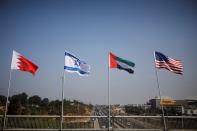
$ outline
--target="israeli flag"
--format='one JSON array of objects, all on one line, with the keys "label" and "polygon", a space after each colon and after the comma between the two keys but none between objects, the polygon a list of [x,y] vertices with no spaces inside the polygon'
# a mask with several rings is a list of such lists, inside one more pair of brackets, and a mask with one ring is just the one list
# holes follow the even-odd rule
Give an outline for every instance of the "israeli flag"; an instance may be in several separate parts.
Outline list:
[{"label": "israeli flag", "polygon": [[87,75],[89,75],[90,71],[90,67],[87,63],[86,65],[86,62],[80,60],[76,57],[73,55],[69,53],[65,52],[65,62],[64,69],[68,72],[76,72],[80,75],[82,76]]}]

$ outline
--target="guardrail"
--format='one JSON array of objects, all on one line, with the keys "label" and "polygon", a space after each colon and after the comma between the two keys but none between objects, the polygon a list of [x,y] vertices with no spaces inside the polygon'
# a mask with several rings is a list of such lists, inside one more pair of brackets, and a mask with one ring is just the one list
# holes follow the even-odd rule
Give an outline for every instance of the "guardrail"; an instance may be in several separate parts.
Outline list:
[{"label": "guardrail", "polygon": [[[97,131],[106,130],[158,130],[162,130],[163,128],[162,116],[111,116],[111,123],[112,127],[108,128],[108,116],[63,116],[63,130],[99,130]],[[44,130],[60,130],[60,116],[56,115],[51,116],[47,115],[7,115],[6,122],[6,126],[4,129],[5,131],[10,130],[39,130],[37,131]],[[169,130],[178,129],[190,129],[197,130],[197,117],[195,116],[165,116],[167,127]],[[0,121],[1,125],[0,126],[2,130],[3,116],[4,115],[0,115]]]}]

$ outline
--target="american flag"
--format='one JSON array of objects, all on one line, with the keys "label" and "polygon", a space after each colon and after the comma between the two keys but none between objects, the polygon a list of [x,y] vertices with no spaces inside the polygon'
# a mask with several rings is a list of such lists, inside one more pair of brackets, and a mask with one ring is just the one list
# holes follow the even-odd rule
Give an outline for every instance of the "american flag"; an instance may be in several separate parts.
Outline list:
[{"label": "american flag", "polygon": [[155,64],[156,68],[161,69],[163,68],[168,70],[172,72],[177,74],[181,74],[182,76],[183,72],[183,65],[182,61],[173,59],[159,52],[155,51]]}]

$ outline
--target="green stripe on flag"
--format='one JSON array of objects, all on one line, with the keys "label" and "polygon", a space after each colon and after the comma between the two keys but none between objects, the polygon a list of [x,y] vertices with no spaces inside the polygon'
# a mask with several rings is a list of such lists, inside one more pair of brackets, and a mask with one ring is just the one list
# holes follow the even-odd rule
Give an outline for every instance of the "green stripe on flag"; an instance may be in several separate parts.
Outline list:
[{"label": "green stripe on flag", "polygon": [[123,63],[127,64],[129,66],[134,67],[135,65],[136,64],[128,60],[123,59],[119,57],[116,57],[116,60]]}]

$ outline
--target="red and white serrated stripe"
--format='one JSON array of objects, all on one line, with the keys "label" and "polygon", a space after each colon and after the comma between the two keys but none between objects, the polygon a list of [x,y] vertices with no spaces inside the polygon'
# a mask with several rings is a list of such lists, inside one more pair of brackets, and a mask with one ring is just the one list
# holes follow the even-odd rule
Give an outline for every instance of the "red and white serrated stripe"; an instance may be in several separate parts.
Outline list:
[{"label": "red and white serrated stripe", "polygon": [[20,69],[19,66],[20,59],[19,61],[20,54],[14,50],[13,49],[13,53],[11,65],[11,69],[15,69],[19,70]]}]

